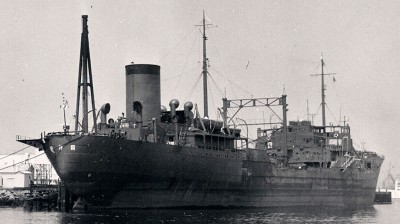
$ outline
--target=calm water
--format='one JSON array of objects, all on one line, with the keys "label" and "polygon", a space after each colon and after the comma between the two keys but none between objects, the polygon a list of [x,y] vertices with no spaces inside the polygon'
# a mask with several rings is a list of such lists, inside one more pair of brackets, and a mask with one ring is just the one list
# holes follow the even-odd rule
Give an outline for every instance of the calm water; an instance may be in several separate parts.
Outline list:
[{"label": "calm water", "polygon": [[354,210],[334,208],[297,208],[275,209],[208,209],[186,210],[139,210],[99,212],[87,214],[77,214],[53,212],[32,212],[26,211],[22,208],[0,208],[0,223],[17,224],[35,223],[40,224],[57,223],[61,224],[112,223],[224,223],[228,224],[233,223],[398,223],[400,219],[400,200],[398,199],[387,205],[375,205],[372,207]]}]

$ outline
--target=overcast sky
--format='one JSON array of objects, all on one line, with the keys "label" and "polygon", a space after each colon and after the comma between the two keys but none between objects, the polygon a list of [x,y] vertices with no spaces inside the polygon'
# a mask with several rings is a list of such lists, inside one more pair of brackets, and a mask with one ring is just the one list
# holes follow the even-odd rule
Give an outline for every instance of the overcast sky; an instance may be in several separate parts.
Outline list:
[{"label": "overcast sky", "polygon": [[[341,113],[351,126],[355,145],[361,148],[361,142],[365,142],[365,148],[386,156],[383,171],[388,171],[390,162],[394,167],[392,173],[400,173],[399,126],[400,93],[398,87],[400,80],[400,25],[400,1],[349,1],[345,0],[319,1],[186,1],[19,1],[3,0],[0,12],[0,75],[2,82],[0,90],[1,104],[0,154],[10,153],[25,147],[14,140],[17,134],[37,138],[44,131],[49,132],[62,130],[63,114],[60,107],[63,92],[70,104],[67,114],[67,123],[75,124],[72,116],[75,110],[82,14],[89,14],[89,34],[95,95],[97,108],[107,101],[111,104],[110,116],[115,118],[125,111],[125,65],[131,62],[157,64],[161,65],[162,104],[167,105],[170,99],[177,98],[183,104],[186,99],[198,103],[202,112],[201,86],[196,87],[193,94],[189,95],[201,72],[201,34],[196,26],[202,20],[202,10],[206,11],[207,21],[215,26],[207,30],[208,57],[210,61],[210,108],[222,107],[221,97],[225,91],[228,99],[279,96],[284,92],[288,95],[289,120],[307,120],[307,99],[310,113],[317,113],[314,123],[321,124],[321,108],[320,79],[309,75],[320,73],[320,57],[322,52],[326,63],[325,72],[336,73],[334,82],[332,76],[326,79],[327,122],[339,123]],[[266,108],[255,112],[238,114],[241,118],[256,119],[269,119]],[[216,118],[216,110],[212,109],[209,116]]]}]

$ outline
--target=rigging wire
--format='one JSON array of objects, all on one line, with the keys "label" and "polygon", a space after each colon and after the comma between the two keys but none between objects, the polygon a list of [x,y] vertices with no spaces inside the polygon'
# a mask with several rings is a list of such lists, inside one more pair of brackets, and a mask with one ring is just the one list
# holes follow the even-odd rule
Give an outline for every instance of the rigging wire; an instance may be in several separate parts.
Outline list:
[{"label": "rigging wire", "polygon": [[161,81],[167,81],[172,80],[178,78],[180,78],[181,75],[186,74],[193,71],[198,70],[198,68],[196,67],[181,73],[182,74],[177,75],[167,78],[161,79]]},{"label": "rigging wire", "polygon": [[193,48],[194,48],[196,41],[197,43],[197,38],[195,38],[189,51],[186,56],[186,58],[184,62],[184,64],[179,75],[179,78],[177,82],[173,91],[172,92],[172,96],[169,98],[173,98],[173,97],[175,94],[177,89],[179,89],[178,87],[180,83],[183,72],[187,64],[188,60]]},{"label": "rigging wire", "polygon": [[[13,166],[17,165],[24,162],[29,161],[31,159],[35,158],[44,154],[45,154],[44,152],[40,154],[33,157],[31,157],[25,160],[14,164],[6,167],[0,168],[0,171],[10,167]],[[83,135],[79,137],[65,143],[54,148],[54,150],[60,148],[62,149],[65,145],[70,144],[72,142],[76,141],[80,139],[85,136],[83,136]],[[14,153],[13,154],[14,154],[25,149],[29,147],[31,147],[32,146],[28,146]],[[4,157],[0,159],[0,160],[9,156],[12,155],[12,154],[9,155]],[[60,149],[59,152],[55,155],[58,156],[61,151]]]},{"label": "rigging wire", "polygon": [[[248,94],[252,96],[254,95],[248,91],[239,85],[238,85],[234,83],[229,79],[227,78],[214,68],[215,67],[210,65],[209,67],[212,69],[223,78],[229,82],[233,85],[239,88]],[[223,61],[221,56],[217,47],[217,44],[215,40],[217,40],[217,38],[210,38],[210,39],[213,44],[213,46],[216,52],[217,57],[221,62]],[[222,62],[221,64],[222,68],[225,74],[227,74],[225,67]],[[213,33],[211,32],[208,34],[211,36],[213,36]],[[218,26],[215,27],[219,28]],[[221,95],[224,96],[224,94]],[[225,33],[223,30],[222,31]]]},{"label": "rigging wire", "polygon": [[72,117],[71,115],[68,123],[71,127],[71,121],[74,120],[74,116],[72,114]]},{"label": "rigging wire", "polygon": [[336,118],[326,103],[326,108],[327,106],[328,110],[335,121],[335,123],[337,123],[337,119]]},{"label": "rigging wire", "polygon": [[211,80],[214,84],[216,88],[222,97],[224,97],[224,93],[223,92],[218,86],[216,82],[213,77],[209,74],[209,76],[211,79]]},{"label": "rigging wire", "polygon": [[[303,115],[302,116],[303,120],[307,120],[309,115],[308,113],[310,112],[307,110],[307,107]],[[307,106],[308,108],[308,105]]]},{"label": "rigging wire", "polygon": [[[212,93],[211,89],[211,85],[208,81],[208,88],[209,86],[208,91],[209,93],[211,98],[211,102],[213,107],[211,108],[216,108],[214,102]],[[215,111],[216,113],[218,112],[216,111]]]},{"label": "rigging wire", "polygon": [[319,111],[320,107],[321,109],[322,104],[321,103],[314,114],[315,115],[317,115]]},{"label": "rigging wire", "polygon": [[[211,87],[211,82],[209,85],[210,89],[209,87],[209,91],[211,98],[211,100],[213,108],[218,108],[215,105],[214,98],[212,94]],[[209,73],[209,76],[216,87],[218,91],[219,89],[219,91],[222,96],[222,93],[216,84],[215,81]],[[217,119],[219,117],[219,113],[218,110],[215,110],[216,115]]]},{"label": "rigging wire", "polygon": [[23,163],[35,158],[44,155],[42,154],[46,154],[44,152],[40,154],[29,158],[17,163],[4,167],[0,168],[0,171],[10,167],[12,167],[19,164]]},{"label": "rigging wire", "polygon": [[[336,85],[332,85],[335,93],[336,98],[339,103],[340,108],[343,109],[343,105],[342,107],[343,104],[341,99],[338,95],[338,90],[336,89]],[[340,117],[339,119],[341,122],[342,118],[342,117]]]},{"label": "rigging wire", "polygon": [[172,53],[172,51],[174,51],[179,45],[197,29],[194,29],[188,34],[180,41],[164,56],[159,60],[157,64],[158,64]]},{"label": "rigging wire", "polygon": [[29,146],[31,145],[28,146],[23,148],[15,152],[1,158],[0,159],[1,160],[6,158],[17,153],[22,151],[32,146]]},{"label": "rigging wire", "polygon": [[201,77],[202,77],[202,73],[200,73],[200,76],[199,74],[198,78],[192,88],[189,92],[184,101],[186,102],[192,95],[196,88],[199,82]]},{"label": "rigging wire", "polygon": [[[216,52],[216,54],[219,59],[221,63],[220,63],[224,73],[227,74],[225,67],[222,62],[223,61],[218,49],[217,44],[216,42],[217,38],[210,38],[210,39],[213,44],[213,46]],[[226,82],[224,86],[225,92],[225,93],[220,94],[224,97],[225,97],[226,93]],[[218,73],[215,68],[210,66],[212,69]],[[209,36],[213,36],[213,33],[210,32]],[[229,81],[229,80],[222,76],[222,73],[221,75],[225,80]],[[221,92],[223,92],[220,89],[218,90]],[[216,28],[219,28],[217,25]],[[218,85],[215,86],[218,88]],[[210,76],[211,78],[211,75]]]},{"label": "rigging wire", "polygon": [[[210,38],[211,42],[212,42],[216,52],[217,57],[218,57],[221,62],[221,66],[223,70],[224,73],[227,74],[225,67],[222,62],[223,61],[218,49],[217,46],[216,42],[217,38]],[[217,28],[219,28],[218,26]],[[211,34],[210,36],[212,36]]]},{"label": "rigging wire", "polygon": [[250,95],[252,96],[254,95],[242,87],[240,85],[236,84],[229,79],[227,78],[218,71],[212,66],[211,65],[211,69],[212,69],[223,78],[227,80],[228,80],[228,82],[240,89]]}]

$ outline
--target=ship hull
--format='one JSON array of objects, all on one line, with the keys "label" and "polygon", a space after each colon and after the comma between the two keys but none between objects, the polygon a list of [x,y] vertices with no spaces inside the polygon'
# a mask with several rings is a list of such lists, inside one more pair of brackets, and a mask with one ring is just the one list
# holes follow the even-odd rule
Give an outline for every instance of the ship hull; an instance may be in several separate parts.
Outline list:
[{"label": "ship hull", "polygon": [[120,139],[113,139],[106,136],[60,136],[49,136],[44,148],[48,157],[69,191],[77,197],[85,198],[89,205],[116,208],[147,208],[192,206],[253,207],[302,206],[312,205],[358,207],[372,205],[379,169],[363,169],[350,167],[344,172],[339,169],[317,168],[300,169],[288,168],[280,168],[267,159],[266,152],[258,152],[256,157],[244,151],[224,151],[196,148]]}]

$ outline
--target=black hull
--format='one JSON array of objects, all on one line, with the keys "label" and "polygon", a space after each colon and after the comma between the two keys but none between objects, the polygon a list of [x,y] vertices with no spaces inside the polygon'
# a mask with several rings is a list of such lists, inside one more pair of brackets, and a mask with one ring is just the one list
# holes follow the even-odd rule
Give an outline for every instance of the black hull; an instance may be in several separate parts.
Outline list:
[{"label": "black hull", "polygon": [[146,208],[169,207],[198,206],[210,206],[265,207],[311,205],[358,207],[372,205],[379,169],[362,169],[349,167],[344,173],[341,169],[311,168],[304,170],[289,168],[280,168],[266,160],[262,160],[266,156],[259,152],[255,158],[244,151],[223,151],[177,146],[146,142],[110,138],[106,136],[60,136],[50,136],[43,148],[48,157],[69,191],[76,196],[85,198],[90,205],[117,208]]}]

